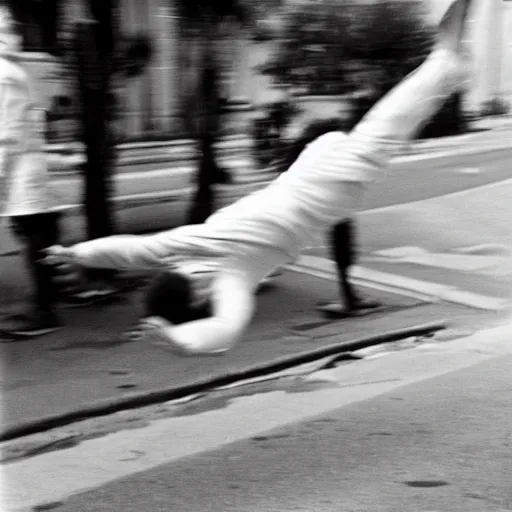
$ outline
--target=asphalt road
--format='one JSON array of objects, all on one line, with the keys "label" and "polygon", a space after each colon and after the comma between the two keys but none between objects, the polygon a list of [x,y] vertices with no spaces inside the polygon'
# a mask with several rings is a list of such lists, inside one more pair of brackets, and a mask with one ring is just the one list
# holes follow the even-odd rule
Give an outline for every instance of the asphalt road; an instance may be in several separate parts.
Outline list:
[{"label": "asphalt road", "polygon": [[468,156],[454,156],[443,159],[442,164],[433,165],[428,162],[418,162],[406,165],[402,164],[395,167],[387,178],[369,188],[363,210],[371,209],[431,198],[480,186],[502,180],[512,178],[512,146],[511,149],[497,152]]},{"label": "asphalt road", "polygon": [[365,353],[367,359],[311,374],[289,386],[252,387],[186,407],[177,416],[51,453],[5,466],[5,481],[15,490],[14,479],[27,490],[18,503],[38,503],[59,512],[159,512],[163,511],[262,512],[306,511],[381,512],[510,512],[512,508],[512,462],[510,413],[512,406],[512,390],[509,374],[512,357],[509,341],[512,331],[510,323],[504,331],[451,342],[377,354]]},{"label": "asphalt road", "polygon": [[[512,146],[510,149],[467,156],[450,156],[443,159],[441,165],[423,161],[404,163],[397,163],[383,181],[371,188],[365,208],[371,208],[431,197],[512,177]],[[116,196],[119,197],[185,189],[193,186],[193,166],[178,163],[170,167],[165,164],[147,163],[121,168],[123,172],[118,172],[115,179]],[[56,180],[66,202],[79,202],[79,195],[81,180],[80,176],[67,177]],[[237,173],[237,164],[249,166],[249,162],[243,157],[224,162]],[[221,187],[221,190],[227,190],[231,187]]]},{"label": "asphalt road", "polygon": [[[451,156],[443,159],[441,164],[422,161],[396,164],[385,179],[370,186],[363,208],[366,210],[428,198],[483,185],[512,177],[512,148],[510,149],[469,156]],[[145,166],[141,166],[140,170],[118,174],[116,178],[116,197],[137,196],[159,192],[165,195],[166,191],[183,190],[183,194],[171,200],[145,203],[139,200],[119,203],[117,213],[120,229],[125,232],[143,231],[163,229],[183,224],[188,207],[191,189],[183,188],[191,185],[191,167],[148,171]],[[59,180],[58,185],[64,203],[80,204],[81,182],[79,176]],[[218,202],[220,206],[230,203],[243,193],[248,193],[262,186],[255,183],[242,186],[221,186],[218,190]],[[66,231],[70,238],[83,235],[83,221],[77,214],[69,216]]]},{"label": "asphalt road", "polygon": [[280,511],[351,512],[446,511],[459,512],[504,511],[512,509],[512,460],[510,418],[512,388],[507,369],[512,362],[510,357],[453,374],[437,380],[415,385],[331,412],[320,418],[249,440],[135,476],[75,499],[59,510],[69,512],[162,511],[275,512]]}]

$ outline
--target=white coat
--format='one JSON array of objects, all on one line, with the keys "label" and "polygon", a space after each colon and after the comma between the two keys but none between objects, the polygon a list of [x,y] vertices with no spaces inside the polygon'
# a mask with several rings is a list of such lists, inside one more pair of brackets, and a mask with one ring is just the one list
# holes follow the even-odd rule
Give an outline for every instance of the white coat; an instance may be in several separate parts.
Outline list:
[{"label": "white coat", "polygon": [[44,151],[45,111],[36,104],[36,95],[29,75],[14,54],[0,53],[0,216],[7,217],[36,214],[60,209],[57,198],[52,189],[46,152]]}]

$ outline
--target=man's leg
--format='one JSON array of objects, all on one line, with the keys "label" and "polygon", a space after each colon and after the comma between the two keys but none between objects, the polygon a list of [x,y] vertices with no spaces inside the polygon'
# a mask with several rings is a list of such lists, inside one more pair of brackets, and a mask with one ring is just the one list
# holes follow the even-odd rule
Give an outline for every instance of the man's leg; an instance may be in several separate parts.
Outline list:
[{"label": "man's leg", "polygon": [[353,285],[349,280],[349,269],[356,263],[355,222],[353,219],[347,219],[338,223],[332,228],[330,241],[331,255],[336,265],[340,298],[340,301],[333,302],[320,305],[317,309],[324,314],[330,317],[339,318],[360,314],[364,311],[375,309],[381,306],[379,302],[361,297],[355,290]]},{"label": "man's leg", "polygon": [[13,218],[13,223],[16,224],[16,229],[22,234],[26,244],[25,249],[27,266],[32,275],[34,289],[33,308],[21,324],[15,328],[4,330],[12,336],[26,338],[39,336],[53,332],[61,326],[55,311],[56,301],[56,288],[53,282],[53,272],[51,268],[43,264],[42,260],[45,256],[44,250],[58,242],[59,234],[59,213],[50,212]]},{"label": "man's leg", "polygon": [[[447,98],[460,87],[462,76],[462,56],[461,39],[471,0],[455,0],[448,9],[439,26],[436,44],[431,54],[422,65],[378,102],[348,136],[354,141],[360,155],[373,162],[376,169],[386,166],[403,144],[415,136],[421,128],[440,109]],[[348,269],[354,262],[352,225],[350,221],[337,223],[332,232],[331,243],[332,254],[337,266],[341,298],[347,307],[344,311],[340,304],[333,303],[322,305],[319,309],[330,316],[345,316],[357,307],[358,300],[348,279]],[[369,304],[374,307],[379,304]]]},{"label": "man's leg", "polygon": [[404,143],[413,138],[421,129],[440,109],[448,97],[459,89],[463,82],[463,58],[461,44],[462,35],[471,0],[454,0],[439,25],[436,43],[432,52],[422,65],[407,77],[376,104],[355,128],[350,135],[357,143],[362,153],[366,152],[383,166],[394,156]]},{"label": "man's leg", "polygon": [[42,263],[46,255],[44,251],[49,247],[58,244],[60,237],[60,231],[59,227],[60,219],[60,213],[54,212],[49,212],[38,215],[36,221],[36,225],[37,233],[34,233],[33,240],[33,249],[34,265],[37,275],[37,279],[39,283],[38,304],[42,311],[53,315],[57,300],[57,289],[53,279],[53,269]]}]

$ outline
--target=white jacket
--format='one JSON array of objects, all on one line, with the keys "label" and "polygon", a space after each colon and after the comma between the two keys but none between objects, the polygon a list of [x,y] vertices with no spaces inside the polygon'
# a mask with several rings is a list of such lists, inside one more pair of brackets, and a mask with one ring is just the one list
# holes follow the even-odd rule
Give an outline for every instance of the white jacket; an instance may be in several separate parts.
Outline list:
[{"label": "white jacket", "polygon": [[35,103],[35,93],[32,88],[31,79],[14,54],[0,53],[0,216],[14,216],[35,214],[59,209],[57,199],[51,187],[47,158],[44,148],[45,111]]}]

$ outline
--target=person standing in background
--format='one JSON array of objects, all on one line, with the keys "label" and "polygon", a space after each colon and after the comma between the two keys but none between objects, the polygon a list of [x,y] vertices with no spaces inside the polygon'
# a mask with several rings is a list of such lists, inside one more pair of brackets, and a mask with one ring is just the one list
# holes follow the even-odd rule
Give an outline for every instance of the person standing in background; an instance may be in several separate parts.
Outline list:
[{"label": "person standing in background", "polygon": [[17,24],[9,7],[0,3],[0,216],[8,217],[15,236],[22,242],[27,264],[33,280],[34,296],[28,312],[3,318],[0,334],[11,337],[35,337],[53,332],[60,328],[61,324],[55,310],[57,292],[53,280],[53,271],[41,262],[44,248],[59,242],[59,222],[62,209],[51,189],[47,157],[44,150],[45,111],[37,102],[34,81],[25,68],[20,35]]}]

